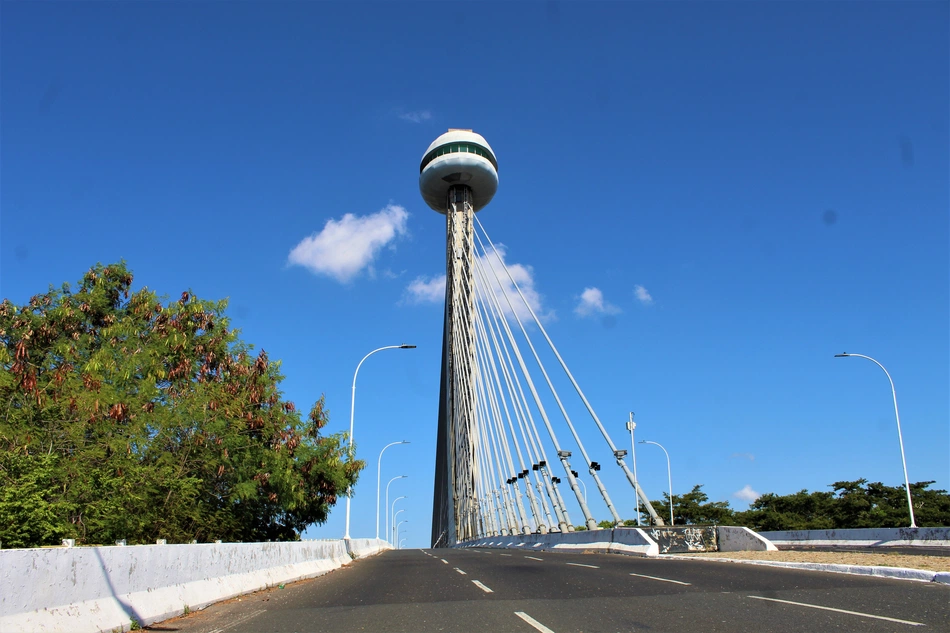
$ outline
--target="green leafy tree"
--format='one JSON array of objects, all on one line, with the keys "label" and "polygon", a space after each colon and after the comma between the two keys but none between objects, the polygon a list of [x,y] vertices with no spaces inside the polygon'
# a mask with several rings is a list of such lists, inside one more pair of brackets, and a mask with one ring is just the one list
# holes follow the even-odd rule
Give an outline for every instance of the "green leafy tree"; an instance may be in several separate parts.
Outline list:
[{"label": "green leafy tree", "polygon": [[[702,484],[694,486],[689,493],[674,496],[674,517],[676,525],[728,525],[733,522],[734,513],[727,501],[715,502],[708,502],[708,496],[702,490]],[[664,493],[663,500],[650,501],[659,517],[668,518],[670,513],[669,493]],[[651,518],[644,508],[641,512],[641,520],[644,525],[651,525]]]},{"label": "green leafy tree", "polygon": [[305,419],[279,390],[281,366],[239,339],[225,315],[226,302],[200,300],[185,291],[177,302],[164,302],[147,288],[131,292],[133,276],[123,263],[90,268],[73,291],[68,284],[35,296],[23,307],[4,299],[0,309],[0,539],[7,546],[32,546],[55,543],[66,537],[85,543],[110,543],[123,537],[132,543],[164,538],[171,542],[222,540],[295,540],[308,525],[325,521],[330,508],[351,489],[364,465],[346,448],[344,434],[321,435],[329,415],[321,396]]}]

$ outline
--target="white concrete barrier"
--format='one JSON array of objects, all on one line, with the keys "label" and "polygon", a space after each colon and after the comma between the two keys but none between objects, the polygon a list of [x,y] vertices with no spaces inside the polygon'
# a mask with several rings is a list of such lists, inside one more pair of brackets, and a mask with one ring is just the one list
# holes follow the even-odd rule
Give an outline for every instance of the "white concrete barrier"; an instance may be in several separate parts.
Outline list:
[{"label": "white concrete barrier", "polygon": [[391,545],[386,541],[382,539],[372,539],[366,538],[364,539],[351,539],[347,542],[349,554],[354,558],[360,558],[374,555],[388,549],[393,549]]},{"label": "white concrete barrier", "polygon": [[877,547],[892,547],[896,546],[915,547],[950,547],[950,527],[933,527],[931,528],[879,528],[824,530],[776,531],[764,531],[758,533],[776,545],[794,545]]},{"label": "white concrete barrier", "polygon": [[717,529],[718,551],[723,552],[748,551],[777,551],[777,547],[768,539],[746,527],[720,526]]},{"label": "white concrete barrier", "polygon": [[502,536],[488,537],[466,542],[457,547],[477,547],[504,548],[537,551],[589,551],[631,554],[643,556],[658,556],[658,545],[642,530],[637,528],[616,528],[557,533]]},{"label": "white concrete barrier", "polygon": [[[344,543],[340,540],[260,543],[229,543],[0,550],[0,629],[3,633],[50,632],[79,633],[130,629],[135,624],[142,626],[206,606],[214,602],[284,583],[322,575],[352,561]],[[389,547],[372,539],[361,539],[360,550],[366,556]]]}]

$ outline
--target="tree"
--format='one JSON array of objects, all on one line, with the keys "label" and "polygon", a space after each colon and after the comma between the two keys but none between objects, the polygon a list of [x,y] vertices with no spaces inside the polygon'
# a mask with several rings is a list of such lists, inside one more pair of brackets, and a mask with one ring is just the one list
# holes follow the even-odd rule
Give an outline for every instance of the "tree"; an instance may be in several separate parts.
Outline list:
[{"label": "tree", "polygon": [[140,544],[164,537],[171,542],[222,541],[295,540],[307,525],[324,522],[337,497],[350,491],[364,465],[346,447],[344,433],[324,437],[320,432],[330,418],[322,396],[305,419],[280,391],[280,365],[241,341],[225,316],[226,302],[200,300],[185,291],[178,301],[164,303],[146,288],[131,293],[132,275],[123,262],[90,268],[73,292],[68,284],[33,297],[22,307],[4,299],[0,309],[0,539],[7,546],[32,546],[56,543],[67,536],[85,543],[109,543],[121,538]]},{"label": "tree", "polygon": [[[715,502],[708,502],[708,496],[702,490],[702,484],[694,486],[691,492],[681,495],[676,495],[674,499],[674,517],[676,525],[729,525],[733,520],[734,513],[727,501]],[[650,501],[659,517],[669,517],[670,512],[669,493],[663,493],[663,501]],[[644,525],[651,525],[651,518],[644,508],[641,512],[641,519]]]}]

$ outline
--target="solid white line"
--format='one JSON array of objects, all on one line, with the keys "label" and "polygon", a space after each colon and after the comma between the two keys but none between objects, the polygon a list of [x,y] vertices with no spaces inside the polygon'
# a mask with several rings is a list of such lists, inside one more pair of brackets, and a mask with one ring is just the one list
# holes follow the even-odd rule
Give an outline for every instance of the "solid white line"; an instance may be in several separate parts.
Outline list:
[{"label": "solid white line", "polygon": [[514,612],[517,616],[542,633],[554,633],[554,631],[534,619],[530,616],[523,612]]},{"label": "solid white line", "polygon": [[468,575],[464,571],[458,568],[454,568],[457,572],[463,575]]},{"label": "solid white line", "polygon": [[222,632],[239,624],[241,624],[267,611],[265,609],[261,609],[250,613],[238,618],[224,626],[219,629],[214,630],[217,632]]},{"label": "solid white line", "polygon": [[472,580],[473,583],[477,586],[484,591],[488,593],[492,593],[494,591],[477,580]]},{"label": "solid white line", "polygon": [[690,586],[691,583],[668,579],[639,574],[631,573],[628,575],[644,578],[673,583]]},{"label": "solid white line", "polygon": [[530,556],[526,556],[523,558],[539,561],[543,561],[543,559],[538,558]]},{"label": "solid white line", "polygon": [[916,626],[924,626],[924,624],[916,622],[897,619],[888,617],[869,614],[811,604],[783,600],[750,595],[749,598],[757,599],[805,607],[823,610],[869,618],[883,620],[898,623]]},{"label": "solid white line", "polygon": [[579,566],[584,567],[598,569],[600,568],[597,566],[590,565],[584,564],[572,563],[568,562],[567,565]]}]

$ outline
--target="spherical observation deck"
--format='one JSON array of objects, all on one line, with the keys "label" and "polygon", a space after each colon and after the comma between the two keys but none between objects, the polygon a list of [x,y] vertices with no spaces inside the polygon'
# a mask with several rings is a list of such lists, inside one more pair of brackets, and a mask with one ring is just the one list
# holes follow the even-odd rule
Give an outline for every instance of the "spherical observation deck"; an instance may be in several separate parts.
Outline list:
[{"label": "spherical observation deck", "polygon": [[419,186],[424,201],[434,210],[444,214],[447,210],[447,198],[449,190],[452,186],[463,185],[471,188],[474,211],[478,211],[489,203],[495,194],[498,185],[497,162],[493,151],[482,136],[469,130],[451,129],[431,143],[421,162]]}]

